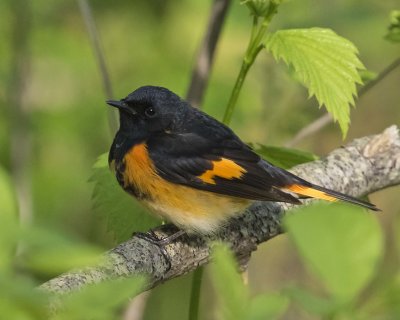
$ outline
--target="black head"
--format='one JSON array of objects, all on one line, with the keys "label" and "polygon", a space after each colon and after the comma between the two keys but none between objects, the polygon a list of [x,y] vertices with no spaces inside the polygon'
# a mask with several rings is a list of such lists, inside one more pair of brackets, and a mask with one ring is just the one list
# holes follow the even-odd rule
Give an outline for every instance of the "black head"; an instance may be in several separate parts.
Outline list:
[{"label": "black head", "polygon": [[167,89],[162,87],[148,86],[143,86],[132,92],[125,98],[118,101],[110,100],[106,102],[111,106],[118,108],[120,113],[120,131],[135,135],[140,135],[144,137],[149,134],[171,130],[174,126],[174,122],[182,118],[187,104],[175,94]]}]

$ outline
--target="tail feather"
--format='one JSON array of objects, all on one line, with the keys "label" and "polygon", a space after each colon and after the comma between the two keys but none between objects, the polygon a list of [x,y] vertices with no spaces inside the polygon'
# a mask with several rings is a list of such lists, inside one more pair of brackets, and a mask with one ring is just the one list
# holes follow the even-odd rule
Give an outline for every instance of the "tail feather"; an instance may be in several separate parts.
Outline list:
[{"label": "tail feather", "polygon": [[375,205],[370,203],[345,194],[312,184],[305,185],[299,184],[293,184],[288,186],[286,185],[284,189],[288,190],[296,194],[308,197],[330,201],[336,201],[340,200],[355,204],[369,209],[375,211],[381,211]]}]

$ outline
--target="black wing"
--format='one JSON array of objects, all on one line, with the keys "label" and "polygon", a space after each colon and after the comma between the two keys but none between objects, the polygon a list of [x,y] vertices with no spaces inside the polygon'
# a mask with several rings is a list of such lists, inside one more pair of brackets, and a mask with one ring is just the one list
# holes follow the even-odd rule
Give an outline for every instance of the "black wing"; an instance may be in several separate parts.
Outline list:
[{"label": "black wing", "polygon": [[292,177],[283,170],[273,166],[264,161],[228,129],[223,130],[216,130],[210,138],[210,130],[206,130],[207,136],[194,132],[178,134],[167,134],[150,139],[147,143],[149,153],[159,175],[168,181],[215,193],[255,200],[263,200],[299,203],[298,199],[289,193],[283,192],[277,188],[294,183]]}]

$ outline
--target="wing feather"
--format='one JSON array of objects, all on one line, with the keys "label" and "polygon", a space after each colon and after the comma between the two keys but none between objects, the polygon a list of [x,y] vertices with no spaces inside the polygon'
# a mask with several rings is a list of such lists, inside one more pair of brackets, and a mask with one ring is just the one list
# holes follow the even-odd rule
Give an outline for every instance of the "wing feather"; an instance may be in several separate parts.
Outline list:
[{"label": "wing feather", "polygon": [[158,173],[165,179],[171,182],[189,186],[201,190],[253,200],[259,200],[280,201],[294,203],[299,203],[298,198],[277,188],[294,182],[288,180],[286,175],[278,168],[272,166],[266,171],[264,161],[246,145],[233,135],[226,137],[220,137],[213,140],[192,132],[187,134],[171,135],[165,135],[154,138],[147,143],[149,152]]}]

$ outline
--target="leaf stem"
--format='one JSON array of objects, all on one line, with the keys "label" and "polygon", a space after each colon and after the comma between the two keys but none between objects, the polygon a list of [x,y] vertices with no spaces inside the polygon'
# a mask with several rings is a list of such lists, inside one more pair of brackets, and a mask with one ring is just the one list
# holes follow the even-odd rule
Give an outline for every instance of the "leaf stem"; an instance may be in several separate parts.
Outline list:
[{"label": "leaf stem", "polygon": [[240,72],[236,81],[227,106],[224,115],[223,119],[223,123],[227,125],[230,123],[235,106],[241,89],[247,73],[250,67],[250,65],[244,61],[243,61]]},{"label": "leaf stem", "polygon": [[263,38],[267,30],[272,17],[276,14],[278,5],[272,2],[271,1],[267,14],[264,16],[261,25],[258,21],[259,17],[255,15],[253,19],[253,23],[251,33],[250,40],[242,62],[241,68],[230,97],[224,114],[223,121],[224,124],[229,125],[242,87],[247,74],[250,68],[253,64],[259,52],[263,49],[264,45],[262,43]]},{"label": "leaf stem", "polygon": [[193,272],[192,285],[190,299],[189,311],[189,315],[188,320],[198,320],[200,296],[201,287],[203,276],[204,267],[200,266]]},{"label": "leaf stem", "polygon": [[254,40],[255,38],[258,25],[258,16],[254,16],[253,19],[253,25],[251,31],[250,43],[254,42]]}]

